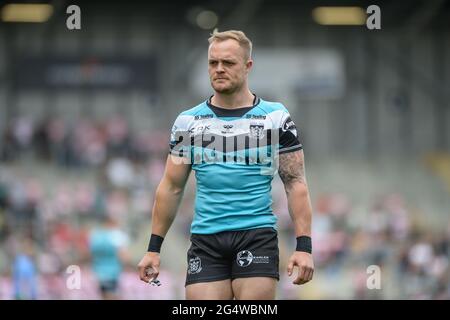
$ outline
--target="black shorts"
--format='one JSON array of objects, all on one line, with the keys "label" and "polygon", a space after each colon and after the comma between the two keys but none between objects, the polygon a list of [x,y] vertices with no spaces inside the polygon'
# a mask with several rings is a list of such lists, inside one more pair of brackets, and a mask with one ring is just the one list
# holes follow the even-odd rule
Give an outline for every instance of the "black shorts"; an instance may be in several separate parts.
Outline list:
[{"label": "black shorts", "polygon": [[118,285],[118,281],[116,280],[103,280],[105,281],[100,281],[100,291],[103,293],[115,293],[117,290]]},{"label": "black shorts", "polygon": [[227,231],[214,234],[191,234],[191,245],[187,254],[187,268],[186,285],[196,283],[248,277],[271,277],[279,280],[279,255],[277,231],[272,228],[261,228],[256,229],[237,231]]}]

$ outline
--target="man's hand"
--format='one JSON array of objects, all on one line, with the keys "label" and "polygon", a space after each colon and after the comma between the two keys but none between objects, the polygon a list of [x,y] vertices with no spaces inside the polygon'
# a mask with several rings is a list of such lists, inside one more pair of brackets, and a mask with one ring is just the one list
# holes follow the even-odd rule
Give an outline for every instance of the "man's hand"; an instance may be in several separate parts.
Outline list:
[{"label": "man's hand", "polygon": [[159,273],[160,261],[160,257],[159,253],[155,252],[147,252],[141,260],[138,265],[139,272],[140,276],[140,280],[144,281],[144,282],[148,283],[153,280],[157,279]]},{"label": "man's hand", "polygon": [[310,281],[313,277],[314,270],[314,266],[313,262],[312,255],[306,252],[295,251],[291,257],[290,257],[287,269],[288,276],[291,276],[293,272],[294,266],[298,266],[298,274],[296,278],[293,282],[293,284],[301,285],[306,283]]}]

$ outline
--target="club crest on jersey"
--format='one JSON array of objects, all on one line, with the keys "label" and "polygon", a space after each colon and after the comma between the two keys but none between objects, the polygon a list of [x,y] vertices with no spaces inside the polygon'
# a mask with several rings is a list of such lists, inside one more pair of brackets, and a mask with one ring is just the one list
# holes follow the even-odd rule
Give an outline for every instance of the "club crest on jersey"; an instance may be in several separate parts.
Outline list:
[{"label": "club crest on jersey", "polygon": [[188,274],[196,274],[200,272],[201,272],[202,268],[201,263],[201,259],[198,257],[194,257],[189,260],[188,267]]},{"label": "club crest on jersey", "polygon": [[264,124],[250,124],[250,131],[249,135],[251,138],[255,138],[259,139],[264,137]]}]

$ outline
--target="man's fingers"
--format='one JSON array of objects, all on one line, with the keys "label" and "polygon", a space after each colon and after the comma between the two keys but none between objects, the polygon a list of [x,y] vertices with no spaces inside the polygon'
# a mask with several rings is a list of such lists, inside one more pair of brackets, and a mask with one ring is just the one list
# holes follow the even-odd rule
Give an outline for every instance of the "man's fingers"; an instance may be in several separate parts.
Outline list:
[{"label": "man's fingers", "polygon": [[305,278],[305,283],[306,283],[312,280],[314,270],[313,268],[308,266],[307,268],[306,266],[307,272]]},{"label": "man's fingers", "polygon": [[149,276],[150,281],[156,280],[158,278],[159,274],[159,272],[155,272],[157,273],[152,273],[151,276]]},{"label": "man's fingers", "polygon": [[313,275],[313,268],[306,266],[299,266],[299,270],[297,278],[295,279],[293,283],[299,285],[304,284],[308,282],[312,279]]},{"label": "man's fingers", "polygon": [[151,278],[147,275],[146,268],[144,267],[139,267],[140,280],[148,283],[148,282],[150,279]]},{"label": "man's fingers", "polygon": [[313,278],[314,270],[315,269],[311,268],[309,274],[308,281],[311,281]]},{"label": "man's fingers", "polygon": [[302,284],[300,283],[304,280],[305,272],[305,267],[303,266],[299,266],[298,270],[298,274],[296,279],[292,282],[295,284]]},{"label": "man's fingers", "polygon": [[294,265],[295,264],[291,261],[290,260],[287,268],[288,276],[291,276],[292,274],[293,269]]},{"label": "man's fingers", "polygon": [[302,285],[303,284],[304,284],[310,281],[312,276],[311,273],[312,272],[310,268],[306,267],[305,275],[303,281]]},{"label": "man's fingers", "polygon": [[153,267],[149,267],[146,269],[146,273],[148,277],[149,281],[151,281],[156,280],[159,275],[159,268],[154,266]]}]

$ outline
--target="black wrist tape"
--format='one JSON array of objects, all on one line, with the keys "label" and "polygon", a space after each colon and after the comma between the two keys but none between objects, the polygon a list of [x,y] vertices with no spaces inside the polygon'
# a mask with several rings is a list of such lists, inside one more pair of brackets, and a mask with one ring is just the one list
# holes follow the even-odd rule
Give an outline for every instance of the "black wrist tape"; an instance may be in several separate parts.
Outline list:
[{"label": "black wrist tape", "polygon": [[311,237],[307,236],[300,236],[296,238],[297,242],[296,251],[307,252],[311,254],[312,252],[312,246]]},{"label": "black wrist tape", "polygon": [[155,252],[159,253],[163,242],[164,238],[158,235],[152,234],[150,238],[150,239],[147,252]]}]

